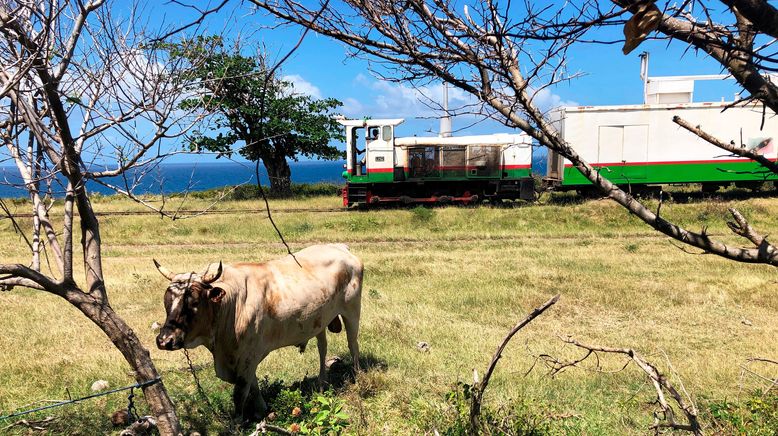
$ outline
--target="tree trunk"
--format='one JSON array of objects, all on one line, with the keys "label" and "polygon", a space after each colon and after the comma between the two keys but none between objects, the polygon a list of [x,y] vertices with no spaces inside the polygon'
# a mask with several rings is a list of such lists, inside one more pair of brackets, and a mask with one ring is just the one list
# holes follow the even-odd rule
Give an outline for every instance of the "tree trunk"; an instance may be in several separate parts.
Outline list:
[{"label": "tree trunk", "polygon": [[[157,379],[159,375],[150,357],[149,351],[144,347],[132,329],[113,310],[108,303],[102,304],[93,297],[77,289],[72,289],[65,298],[74,305],[102,330],[122,354],[133,370],[137,383],[143,383]],[[170,398],[162,381],[143,387],[144,397],[157,421],[157,425],[161,435],[169,435],[176,436],[182,433],[173,403]]]},{"label": "tree trunk", "polygon": [[273,197],[289,197],[292,195],[291,186],[291,170],[285,156],[273,156],[268,159],[263,159],[264,165],[267,171],[270,183],[270,195]]}]

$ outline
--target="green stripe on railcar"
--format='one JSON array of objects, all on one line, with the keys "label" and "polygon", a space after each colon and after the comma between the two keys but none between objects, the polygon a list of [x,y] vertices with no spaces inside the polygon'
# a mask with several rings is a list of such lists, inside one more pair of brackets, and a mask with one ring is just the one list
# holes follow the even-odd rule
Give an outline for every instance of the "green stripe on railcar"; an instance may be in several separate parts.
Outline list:
[{"label": "green stripe on railcar", "polygon": [[[756,161],[739,161],[692,163],[671,163],[635,165],[613,165],[601,166],[594,164],[594,168],[599,168],[601,176],[616,184],[651,184],[752,181],[778,180],[778,176],[765,168]],[[573,167],[565,167],[562,186],[592,185],[590,181],[577,169]]]}]

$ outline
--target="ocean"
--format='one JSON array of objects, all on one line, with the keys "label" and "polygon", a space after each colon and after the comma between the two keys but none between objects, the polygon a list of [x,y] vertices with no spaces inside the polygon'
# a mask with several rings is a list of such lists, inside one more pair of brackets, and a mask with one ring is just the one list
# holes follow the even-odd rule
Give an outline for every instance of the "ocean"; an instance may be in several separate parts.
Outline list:
[{"label": "ocean", "polygon": [[[248,183],[255,184],[255,163],[226,162],[161,164],[149,171],[132,190],[136,194],[156,194],[163,192],[167,194],[191,191],[202,191],[227,186],[232,186]],[[339,184],[345,183],[341,175],[345,161],[303,161],[299,162],[290,162],[292,181],[296,183],[312,183],[323,182]],[[21,180],[15,166],[0,166],[0,198],[14,198],[27,197],[26,189],[19,187]],[[533,155],[532,164],[533,173],[545,175],[546,155],[543,149]],[[88,185],[89,192],[110,195],[116,193],[110,188],[89,180]],[[128,183],[133,183],[130,176],[127,181],[120,177],[105,180],[108,183],[119,186],[124,190]],[[53,191],[56,197],[63,197],[64,185],[54,184]],[[260,178],[263,185],[268,186],[267,172],[260,164]]]},{"label": "ocean", "polygon": [[[212,163],[185,163],[161,164],[147,173],[135,187],[133,191],[137,194],[176,193],[188,191],[202,191],[210,189],[247,183],[255,184],[255,163],[214,162]],[[303,161],[299,162],[290,162],[292,181],[296,183],[312,183],[323,182],[340,184],[344,182],[342,175],[344,161]],[[12,185],[19,185],[21,181],[16,167],[4,166],[0,168],[0,198],[14,198],[27,197],[26,190]],[[116,193],[112,189],[89,180],[87,185],[89,192],[110,195]],[[127,183],[122,177],[110,178],[105,182],[124,188]],[[267,172],[260,164],[260,178],[263,185],[268,186]],[[55,183],[52,189],[56,196],[61,196],[64,188]]]}]

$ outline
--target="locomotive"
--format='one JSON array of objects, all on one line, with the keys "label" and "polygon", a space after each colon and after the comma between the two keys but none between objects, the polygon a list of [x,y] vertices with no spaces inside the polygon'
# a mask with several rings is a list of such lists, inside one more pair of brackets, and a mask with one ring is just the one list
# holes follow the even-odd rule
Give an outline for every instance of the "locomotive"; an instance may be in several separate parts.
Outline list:
[{"label": "locomotive", "polygon": [[[550,117],[553,126],[565,141],[572,145],[583,159],[599,170],[602,176],[625,189],[637,190],[669,184],[701,184],[703,191],[712,191],[732,183],[738,186],[755,188],[765,182],[778,180],[778,176],[751,159],[729,154],[672,122],[676,115],[716,137],[756,152],[773,161],[777,160],[778,117],[765,116],[763,105],[756,103],[735,105],[731,102],[693,102],[694,82],[700,80],[721,80],[728,76],[714,75],[647,77],[648,54],[644,53],[641,74],[644,85],[644,105],[562,107],[551,112]],[[570,162],[554,151],[548,151],[545,174],[532,173],[533,141],[526,133],[446,137],[395,137],[395,129],[403,119],[343,120],[338,121],[345,127],[347,159],[343,175],[347,182],[343,192],[344,206],[390,203],[433,203],[457,202],[466,204],[483,200],[521,199],[532,201],[536,196],[536,178],[542,180],[541,186],[554,190],[583,192],[593,189],[592,183]]]},{"label": "locomotive", "polygon": [[528,134],[500,134],[453,137],[394,137],[395,129],[404,119],[382,119],[338,120],[346,129],[346,162],[343,176],[347,181],[343,194],[343,206],[391,203],[441,203],[456,202],[466,204],[486,199],[520,199],[530,200],[535,197],[534,180],[531,175],[532,141]]}]

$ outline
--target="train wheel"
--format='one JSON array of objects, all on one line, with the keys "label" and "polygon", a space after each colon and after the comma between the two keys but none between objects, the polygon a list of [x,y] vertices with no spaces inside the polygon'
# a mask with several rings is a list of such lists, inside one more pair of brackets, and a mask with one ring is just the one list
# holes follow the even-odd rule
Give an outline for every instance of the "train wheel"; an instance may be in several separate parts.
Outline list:
[{"label": "train wheel", "polygon": [[704,193],[714,193],[718,191],[720,187],[720,185],[715,183],[702,183],[701,187],[701,191]]}]

